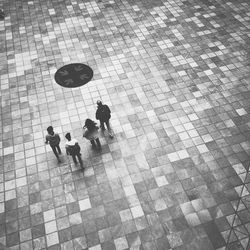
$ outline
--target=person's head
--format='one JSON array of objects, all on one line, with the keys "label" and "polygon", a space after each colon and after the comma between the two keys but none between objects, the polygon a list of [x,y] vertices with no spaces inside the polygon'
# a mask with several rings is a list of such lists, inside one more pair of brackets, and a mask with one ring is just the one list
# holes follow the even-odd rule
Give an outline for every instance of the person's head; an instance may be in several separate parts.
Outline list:
[{"label": "person's head", "polygon": [[95,128],[96,123],[90,119],[86,119],[85,122],[84,128],[85,127],[89,130],[93,130],[91,129]]},{"label": "person's head", "polygon": [[103,101],[98,100],[97,103],[98,108],[99,107],[103,105],[102,102]]},{"label": "person's head", "polygon": [[47,129],[48,134],[53,135],[54,133],[52,125],[51,127],[50,125]]},{"label": "person's head", "polygon": [[71,136],[70,133],[66,133],[65,137],[69,142],[71,140]]}]

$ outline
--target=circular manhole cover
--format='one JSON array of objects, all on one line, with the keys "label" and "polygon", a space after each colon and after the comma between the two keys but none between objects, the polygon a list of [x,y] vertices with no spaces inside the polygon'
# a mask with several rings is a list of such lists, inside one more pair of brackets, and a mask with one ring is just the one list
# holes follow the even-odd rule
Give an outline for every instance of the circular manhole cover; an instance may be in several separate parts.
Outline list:
[{"label": "circular manhole cover", "polygon": [[57,70],[54,77],[56,82],[63,87],[69,88],[73,88],[82,86],[89,82],[92,79],[93,75],[93,70],[87,65],[79,63],[72,63],[74,64],[69,64],[64,66]]}]

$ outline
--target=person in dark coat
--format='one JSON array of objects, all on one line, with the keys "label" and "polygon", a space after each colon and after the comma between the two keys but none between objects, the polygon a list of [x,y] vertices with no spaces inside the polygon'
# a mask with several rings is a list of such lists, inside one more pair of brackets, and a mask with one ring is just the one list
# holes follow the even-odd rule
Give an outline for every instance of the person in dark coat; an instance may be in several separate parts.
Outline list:
[{"label": "person in dark coat", "polygon": [[61,150],[59,145],[60,141],[60,137],[58,133],[55,133],[52,126],[49,126],[47,129],[48,134],[47,134],[45,139],[46,139],[45,143],[47,144],[49,143],[58,161],[59,162],[60,162],[59,155],[57,154],[61,154]]},{"label": "person in dark coat", "polygon": [[110,125],[109,121],[111,117],[111,112],[109,107],[108,106],[108,105],[103,104],[99,99],[97,102],[96,119],[100,121],[100,126],[102,130],[106,130],[105,129],[104,125],[105,123],[110,136],[113,136],[110,126]]}]

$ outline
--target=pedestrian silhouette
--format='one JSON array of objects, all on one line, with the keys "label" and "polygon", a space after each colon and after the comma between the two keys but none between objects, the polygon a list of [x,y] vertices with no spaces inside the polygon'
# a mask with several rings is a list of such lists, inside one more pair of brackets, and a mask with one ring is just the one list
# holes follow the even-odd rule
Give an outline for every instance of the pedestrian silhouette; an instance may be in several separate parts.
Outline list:
[{"label": "pedestrian silhouette", "polygon": [[5,15],[4,10],[0,8],[0,19],[4,19]]},{"label": "pedestrian silhouette", "polygon": [[112,130],[111,130],[109,121],[111,117],[111,112],[109,107],[108,106],[108,105],[103,104],[99,99],[97,102],[96,119],[100,121],[100,126],[102,130],[105,130],[105,128],[104,124],[106,124],[107,129],[110,136],[113,137],[113,135]]},{"label": "pedestrian silhouette", "polygon": [[83,167],[83,163],[81,157],[81,152],[80,154],[81,149],[79,145],[77,140],[73,138],[71,138],[71,134],[69,133],[68,132],[65,136],[65,137],[67,140],[66,145],[65,143],[66,153],[67,155],[71,155],[73,160],[75,164],[77,164],[77,160],[76,157],[77,157],[81,167]]},{"label": "pedestrian silhouette", "polygon": [[47,129],[48,134],[47,134],[45,139],[46,139],[45,143],[48,144],[48,142],[53,151],[58,161],[59,163],[60,161],[60,159],[58,154],[61,154],[61,150],[59,145],[60,141],[60,137],[58,133],[55,133],[52,126],[49,126]]},{"label": "pedestrian silhouette", "polygon": [[99,138],[99,131],[98,133],[99,128],[96,124],[95,122],[90,119],[86,119],[85,124],[83,128],[84,129],[83,136],[84,137],[90,141],[93,147],[95,147],[97,146],[100,150],[101,146]]}]

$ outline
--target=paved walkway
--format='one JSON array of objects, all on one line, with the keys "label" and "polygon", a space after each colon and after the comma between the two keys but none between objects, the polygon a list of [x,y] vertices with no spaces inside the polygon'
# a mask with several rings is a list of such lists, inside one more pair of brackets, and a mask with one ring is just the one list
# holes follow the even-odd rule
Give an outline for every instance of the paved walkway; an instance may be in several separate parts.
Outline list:
[{"label": "paved walkway", "polygon": [[[218,249],[250,249],[250,177],[249,173],[250,155],[250,4],[248,0],[217,1],[189,0],[156,0],[120,1],[54,0],[14,1],[0,0],[7,16],[0,22],[0,98],[1,102],[0,183],[0,244],[11,250],[48,249],[131,250],[178,249],[197,250]],[[92,150],[90,143],[82,138],[82,127],[86,118],[93,118],[98,98],[109,105],[112,111],[112,126],[116,137],[111,139],[105,134],[101,135],[102,152]],[[64,134],[69,131],[78,139],[82,149],[85,171],[66,160],[65,151],[61,157],[63,163],[58,164],[49,146],[43,144],[48,125],[52,125],[62,138],[61,146],[64,150]],[[59,67],[73,62],[87,64],[94,70],[94,77],[87,85],[73,89],[63,88],[55,83],[54,74]]]}]

